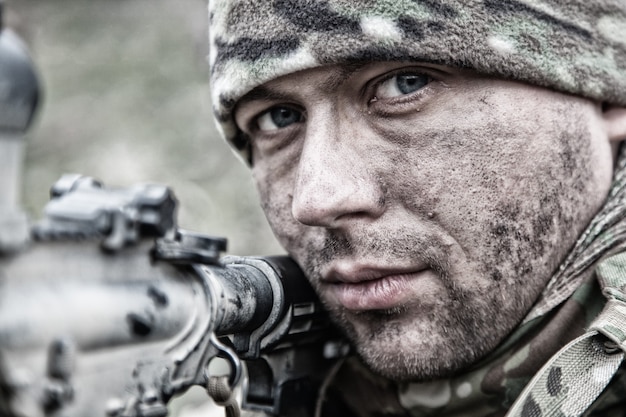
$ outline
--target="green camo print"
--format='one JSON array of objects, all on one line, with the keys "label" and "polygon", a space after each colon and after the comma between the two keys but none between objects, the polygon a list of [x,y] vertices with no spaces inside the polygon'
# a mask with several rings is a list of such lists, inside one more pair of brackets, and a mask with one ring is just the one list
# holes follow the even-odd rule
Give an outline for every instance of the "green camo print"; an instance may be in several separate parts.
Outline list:
[{"label": "green camo print", "polygon": [[621,0],[351,0],[209,0],[211,82],[215,116],[224,136],[249,159],[247,142],[241,136],[232,118],[232,111],[238,100],[253,88],[282,75],[313,67],[350,61],[393,60],[416,60],[474,69],[485,74],[528,82],[606,102],[626,105],[626,2]]}]

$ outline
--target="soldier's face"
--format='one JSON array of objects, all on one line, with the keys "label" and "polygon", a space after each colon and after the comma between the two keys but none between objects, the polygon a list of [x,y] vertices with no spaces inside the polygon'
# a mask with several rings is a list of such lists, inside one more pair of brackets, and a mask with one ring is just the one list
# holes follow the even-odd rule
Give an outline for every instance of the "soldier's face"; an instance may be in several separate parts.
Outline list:
[{"label": "soldier's face", "polygon": [[491,79],[444,67],[401,63],[375,63],[366,65],[323,67],[286,76],[261,86],[239,102],[236,112],[237,125],[251,138],[254,161],[253,172],[267,216],[281,243],[303,268],[325,304],[353,340],[361,356],[375,370],[394,379],[427,379],[447,375],[470,365],[494,348],[522,319],[576,239],[602,203],[610,186],[613,157],[600,106],[582,99],[518,83]]}]

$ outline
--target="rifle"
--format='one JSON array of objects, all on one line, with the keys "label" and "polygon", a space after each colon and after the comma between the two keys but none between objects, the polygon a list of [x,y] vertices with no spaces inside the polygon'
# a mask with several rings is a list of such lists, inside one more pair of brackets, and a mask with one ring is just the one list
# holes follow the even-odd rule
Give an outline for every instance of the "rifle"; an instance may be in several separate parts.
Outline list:
[{"label": "rifle", "polygon": [[[347,353],[347,346],[332,324],[301,270],[289,257],[248,257],[220,256],[226,249],[226,240],[182,230],[176,224],[177,199],[169,188],[151,183],[124,188],[107,188],[93,178],[67,174],[54,184],[41,221],[31,227],[14,197],[18,182],[22,140],[35,112],[38,95],[37,78],[25,49],[13,34],[3,30],[0,34],[0,125],[0,211],[0,417],[84,417],[166,417],[168,401],[195,385],[205,386],[210,395],[233,416],[239,405],[271,415],[292,416],[312,416],[324,379],[339,357]],[[225,375],[216,373],[211,365],[219,357],[229,365]],[[234,391],[242,398],[234,402]]]},{"label": "rifle", "polygon": [[33,242],[24,249],[0,258],[0,358],[4,377],[2,395],[10,416],[81,416],[148,417],[167,416],[167,401],[194,385],[206,386],[213,382],[209,364],[214,357],[225,358],[231,368],[224,389],[232,389],[244,382],[242,406],[274,415],[303,416],[313,413],[320,385],[330,367],[346,349],[297,264],[287,257],[220,257],[227,240],[201,235],[176,228],[173,219],[176,201],[170,189],[156,185],[143,185],[122,189],[107,189],[91,178],[71,175],[62,177],[53,187],[43,220],[32,228]]}]

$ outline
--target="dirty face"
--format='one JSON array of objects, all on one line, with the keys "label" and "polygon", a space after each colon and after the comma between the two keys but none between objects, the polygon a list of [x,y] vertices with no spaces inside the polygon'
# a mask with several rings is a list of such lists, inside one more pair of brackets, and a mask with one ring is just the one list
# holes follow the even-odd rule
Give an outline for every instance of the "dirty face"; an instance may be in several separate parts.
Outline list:
[{"label": "dirty face", "polygon": [[325,304],[353,342],[366,363],[382,375],[399,380],[425,380],[449,375],[473,364],[499,344],[522,319],[576,239],[602,203],[610,184],[612,171],[611,147],[602,131],[600,105],[538,87],[488,78],[447,67],[409,63],[375,63],[371,64],[323,67],[285,76],[257,88],[237,103],[236,122],[251,142],[254,160],[253,171],[266,215],[281,243],[303,268]]}]

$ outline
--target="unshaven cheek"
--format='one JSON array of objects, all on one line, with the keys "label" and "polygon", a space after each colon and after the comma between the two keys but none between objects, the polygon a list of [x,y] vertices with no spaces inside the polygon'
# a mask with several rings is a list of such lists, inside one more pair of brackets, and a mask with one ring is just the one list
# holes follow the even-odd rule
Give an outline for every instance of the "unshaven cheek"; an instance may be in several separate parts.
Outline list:
[{"label": "unshaven cheek", "polygon": [[[382,192],[380,214],[366,222],[346,223],[339,229],[306,226],[295,221],[291,211],[298,157],[254,167],[264,211],[281,244],[295,257],[334,315],[352,337],[366,361],[380,373],[396,379],[426,379],[446,375],[473,364],[499,344],[522,319],[576,239],[601,204],[606,186],[592,173],[599,162],[591,150],[588,108],[547,92],[543,101],[534,102],[535,91],[524,97],[525,88],[507,88],[501,96],[496,89],[481,88],[479,93],[455,91],[457,97],[418,113],[363,126],[359,140],[340,138],[354,160],[366,163],[367,175]],[[350,312],[333,301],[319,281],[321,268],[337,258],[380,260],[388,264],[406,264],[408,259],[436,273],[436,286],[415,282],[412,300],[386,311]]]},{"label": "unshaven cheek", "polygon": [[302,258],[300,254],[306,251],[306,247],[313,241],[319,240],[316,232],[312,230],[317,228],[306,227],[295,220],[292,214],[292,205],[295,179],[295,166],[288,167],[284,165],[278,169],[265,169],[261,166],[254,168],[253,172],[260,198],[261,207],[267,219],[274,234],[283,248],[298,261]]},{"label": "unshaven cheek", "polygon": [[[525,308],[534,300],[601,202],[596,195],[587,116],[578,106],[560,103],[549,109],[549,117],[539,116],[541,129],[530,130],[521,123],[486,120],[482,126],[421,131],[418,144],[412,148],[399,150],[393,158],[395,166],[408,167],[390,189],[389,199],[399,201],[421,221],[436,223],[453,236],[464,249],[469,260],[467,282],[475,286],[504,280],[508,285],[535,282],[533,286],[525,285],[519,294]],[[554,120],[565,120],[562,125]],[[516,311],[522,306],[512,306]],[[561,117],[566,111],[568,118]]]}]

